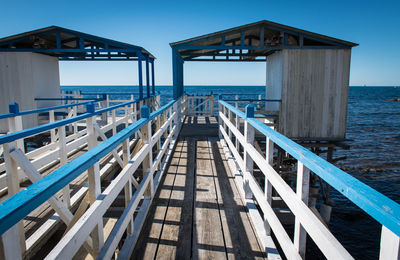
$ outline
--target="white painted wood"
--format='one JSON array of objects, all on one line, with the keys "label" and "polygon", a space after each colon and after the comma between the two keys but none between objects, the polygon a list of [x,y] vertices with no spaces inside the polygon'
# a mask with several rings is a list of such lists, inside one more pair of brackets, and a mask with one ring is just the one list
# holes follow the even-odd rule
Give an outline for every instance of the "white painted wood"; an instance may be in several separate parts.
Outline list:
[{"label": "white painted wood", "polygon": [[380,255],[379,259],[390,260],[396,260],[400,259],[400,237],[399,237],[390,230],[384,226],[382,226],[381,240],[380,247]]},{"label": "white painted wood", "polygon": [[[97,133],[102,139],[104,141],[108,139],[101,129],[97,123],[96,122],[93,126]],[[122,169],[124,167],[124,163],[118,154],[117,150],[115,149],[113,149],[112,152],[113,155],[116,160]],[[129,158],[128,156],[127,158]]]},{"label": "white painted wood", "polygon": [[[298,198],[302,200],[308,206],[309,187],[310,177],[310,173],[309,169],[305,167],[302,163],[298,161],[297,168],[296,191]],[[300,222],[296,217],[295,221],[294,240],[294,244],[299,253],[303,259],[305,258],[306,248],[306,242],[307,234]]]},{"label": "white painted wood", "polygon": [[[10,153],[16,149],[16,145],[15,142],[10,142],[12,143],[3,144],[4,152],[4,159],[6,167],[7,184],[8,190],[8,198],[15,194],[19,192],[19,179],[18,166],[16,162],[12,159]],[[26,248],[23,222],[19,221],[15,226],[17,230],[18,236],[12,238],[14,242],[19,240],[20,246],[19,244],[20,251],[17,251],[16,254],[20,255],[24,252]],[[14,230],[11,234],[15,234]],[[6,239],[10,239],[9,237]]]},{"label": "white painted wood", "polygon": [[[33,184],[43,178],[30,162],[28,158],[25,156],[21,150],[18,149],[13,151],[10,155],[21,167],[25,172]],[[67,205],[64,201],[64,203],[56,196],[52,196],[48,201],[52,207],[58,214],[61,220],[68,226],[73,218],[73,213],[67,208],[71,205]],[[86,240],[85,248],[86,247],[90,253],[92,250],[92,241],[90,237]]]},{"label": "white painted wood", "polygon": [[[62,166],[66,164],[67,162],[67,154],[66,139],[65,126],[60,126],[62,127],[58,127],[59,141],[59,154],[60,166]],[[67,184],[63,189],[63,201],[67,207],[70,207],[71,206],[70,197],[70,191],[69,184]]]},{"label": "white painted wood", "polygon": [[[273,167],[273,159],[274,147],[274,143],[267,136],[266,141],[266,160],[268,164],[272,167]],[[272,201],[272,187],[271,183],[265,175],[264,190],[265,198],[268,204],[271,205]],[[265,217],[264,220],[265,230],[268,236],[269,234],[270,236],[270,231],[271,229],[267,219]]]},{"label": "white painted wood", "polygon": [[[88,169],[89,199],[92,206],[96,201],[97,196],[101,193],[100,172],[99,166],[99,162],[96,162],[93,166]],[[103,222],[102,218],[97,219],[97,225],[94,229],[90,230],[92,235],[93,241],[93,250],[97,253],[99,252],[104,243]],[[86,119],[88,138],[88,148],[90,149],[94,148],[97,144],[97,136],[94,131],[95,117],[90,117]]]},{"label": "white painted wood", "polygon": [[[36,53],[18,52],[2,52],[0,55],[0,67],[5,69],[0,70],[0,113],[8,113],[8,105],[12,102],[17,102],[20,106],[20,111],[28,110],[57,105],[57,101],[35,101],[34,97],[60,97],[60,90],[58,58]],[[24,116],[23,125],[24,129],[36,126],[38,122],[36,114]],[[9,130],[6,121],[0,121],[0,132],[5,133]]]},{"label": "white painted wood", "polygon": [[119,194],[121,190],[125,187],[126,182],[130,179],[130,176],[134,173],[149,151],[150,147],[148,144],[145,144],[129,163],[116,177],[104,191],[100,195],[102,199],[96,200],[80,219],[77,222],[65,235],[52,251],[47,255],[46,259],[65,259],[75,254],[82,244],[89,233],[93,230],[112,203]]},{"label": "white painted wood", "polygon": [[4,259],[7,260],[18,260],[22,259],[22,250],[20,245],[21,244],[15,241],[18,240],[19,232],[18,224],[16,225],[15,225],[4,233],[5,234],[1,235],[0,241],[2,245],[3,252],[0,252],[0,253],[4,254]]},{"label": "white painted wood", "polygon": [[[221,111],[220,113],[221,123],[220,130],[228,145],[228,147],[231,142],[230,149],[237,152],[225,131],[223,127],[224,122],[227,127],[231,129],[233,134],[237,136],[244,149],[245,153],[255,162],[274,188],[282,198],[306,232],[307,232],[328,259],[352,259],[351,255],[343,247],[330,232],[328,228],[319,220],[303,201],[305,198],[303,194],[305,187],[301,185],[302,189],[302,195],[300,198],[271,166],[268,161],[257,150],[254,146],[249,143],[248,136],[243,140],[235,127],[226,117]],[[264,192],[261,191],[260,187],[252,175],[246,168],[244,172],[244,179],[248,181],[248,185],[258,204],[266,216],[268,221],[282,248],[286,250],[285,254],[289,258],[296,256],[300,257],[295,247],[285,232],[283,228],[280,229],[281,224],[266,199]],[[303,173],[303,178],[307,178],[307,172],[305,176]],[[307,183],[302,178],[301,182]]]},{"label": "white painted wood", "polygon": [[[267,254],[267,259],[280,260],[281,258],[274,242],[273,241],[271,236],[267,234],[264,228],[264,222],[259,213],[258,208],[254,205],[254,201],[250,199],[245,200],[251,218],[250,218],[255,227],[257,234],[260,239]],[[242,185],[241,175],[241,171],[239,168],[239,163],[237,163],[228,146],[227,147],[226,136],[224,140],[223,138],[220,142],[228,162],[229,167],[234,175],[235,177],[236,184],[243,199],[244,199],[244,193]],[[232,148],[234,143],[231,143]]]}]

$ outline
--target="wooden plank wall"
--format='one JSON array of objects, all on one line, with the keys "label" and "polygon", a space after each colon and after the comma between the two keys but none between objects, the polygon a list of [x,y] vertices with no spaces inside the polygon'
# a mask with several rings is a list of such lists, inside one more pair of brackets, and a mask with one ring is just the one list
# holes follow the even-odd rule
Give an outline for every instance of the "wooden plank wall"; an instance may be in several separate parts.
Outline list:
[{"label": "wooden plank wall", "polygon": [[[8,105],[12,102],[18,102],[21,111],[51,106],[60,104],[54,101],[43,101],[37,104],[34,100],[35,97],[60,97],[60,92],[59,67],[58,58],[40,54],[32,53],[0,53],[0,113],[9,113]],[[23,117],[23,127],[26,128],[32,127],[37,125],[37,115],[29,115]],[[8,124],[6,119],[0,120],[0,133],[5,133],[8,129]]]},{"label": "wooden plank wall", "polygon": [[279,131],[288,137],[301,138],[345,138],[347,111],[350,62],[351,50],[339,49],[341,50],[284,50],[277,54],[282,55],[282,100],[279,125]]}]

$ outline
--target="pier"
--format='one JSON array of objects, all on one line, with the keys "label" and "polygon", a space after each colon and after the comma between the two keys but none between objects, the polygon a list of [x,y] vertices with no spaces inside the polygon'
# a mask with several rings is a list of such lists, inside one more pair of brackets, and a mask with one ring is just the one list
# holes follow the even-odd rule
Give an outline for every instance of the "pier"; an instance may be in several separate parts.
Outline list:
[{"label": "pier", "polygon": [[[333,149],[345,143],[349,69],[351,48],[357,44],[266,21],[255,23],[201,36],[171,44],[173,64],[173,98],[162,104],[154,83],[154,56],[143,48],[55,26],[0,39],[0,61],[11,65],[14,77],[22,70],[19,61],[32,60],[31,67],[40,62],[54,65],[48,78],[54,80],[59,60],[124,60],[137,62],[139,93],[126,93],[125,98],[116,100],[108,93],[56,93],[50,97],[28,95],[32,100],[26,108],[22,98],[8,102],[8,110],[0,115],[1,129],[0,143],[3,155],[0,166],[0,259],[233,259],[306,259],[312,246],[328,259],[354,259],[330,230],[329,223],[333,204],[329,197],[329,190],[334,189],[365,212],[381,226],[380,259],[400,259],[400,205],[333,165]],[[195,61],[268,62],[265,98],[227,97],[211,93],[190,95],[184,92],[183,75],[184,63]],[[4,81],[0,85],[13,92],[12,82]],[[39,79],[42,71],[32,71]],[[38,103],[54,102],[43,107]],[[30,84],[39,91],[40,85]],[[22,84],[15,89],[30,87]],[[39,143],[38,147],[32,147],[31,143]]]},{"label": "pier", "polygon": [[[99,142],[102,133],[94,122],[101,121],[101,114],[138,103],[133,101],[107,108],[92,110],[91,104],[87,105],[87,113],[41,126],[41,130],[48,130],[74,123],[86,116],[86,137],[90,149],[56,169],[43,178],[24,152],[16,145],[17,141],[39,132],[38,128],[19,131],[0,137],[0,141],[5,149],[6,175],[24,170],[32,184],[23,189],[17,188],[14,195],[1,203],[0,215],[3,250],[6,259],[16,259],[33,255],[41,255],[51,259],[69,258],[73,255],[84,256],[88,255],[102,259],[116,258],[125,259],[131,257],[135,259],[159,257],[205,258],[210,257],[220,258],[241,257],[280,259],[280,251],[290,259],[304,257],[307,233],[327,258],[351,259],[350,255],[335,238],[310,205],[308,196],[310,172],[318,175],[382,224],[381,259],[392,259],[398,249],[398,216],[399,205],[297,144],[271,129],[254,117],[254,106],[248,105],[245,112],[222,100],[214,100],[216,116],[207,109],[195,116],[189,114],[193,97],[183,97],[151,112],[149,107],[154,101],[138,101],[143,105],[139,116],[109,138]],[[297,187],[294,191],[274,169],[272,164],[274,144],[279,146],[297,159]],[[296,220],[293,241],[284,229],[276,203],[284,204]],[[253,146],[255,132],[265,135],[267,145],[262,153]],[[103,179],[109,163],[101,163],[108,156],[115,158],[114,169],[108,178]],[[47,219],[39,213],[45,203],[56,212],[54,216]],[[28,222],[34,220],[39,227],[29,236]],[[64,224],[45,232],[46,228],[61,220]],[[14,181],[7,189],[19,187],[19,180],[9,178]],[[75,180],[84,180],[75,194]],[[279,251],[271,235],[275,237],[279,244]],[[38,246],[46,240],[52,243]],[[110,130],[116,124],[111,123]]]}]

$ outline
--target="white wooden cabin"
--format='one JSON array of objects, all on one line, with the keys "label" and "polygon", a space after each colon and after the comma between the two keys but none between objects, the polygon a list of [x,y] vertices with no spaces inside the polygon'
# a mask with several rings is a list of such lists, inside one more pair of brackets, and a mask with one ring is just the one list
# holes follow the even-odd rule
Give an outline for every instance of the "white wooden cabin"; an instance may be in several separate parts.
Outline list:
[{"label": "white wooden cabin", "polygon": [[357,44],[272,22],[266,20],[254,23],[200,36],[170,44],[172,49],[173,61],[174,96],[177,98],[183,94],[183,66],[185,62],[199,61],[214,62],[266,62],[266,99],[281,100],[281,102],[265,102],[265,114],[270,114],[271,111],[277,111],[279,115],[278,123],[280,132],[288,137],[299,140],[323,140],[330,141],[341,140],[345,138],[351,50]]}]

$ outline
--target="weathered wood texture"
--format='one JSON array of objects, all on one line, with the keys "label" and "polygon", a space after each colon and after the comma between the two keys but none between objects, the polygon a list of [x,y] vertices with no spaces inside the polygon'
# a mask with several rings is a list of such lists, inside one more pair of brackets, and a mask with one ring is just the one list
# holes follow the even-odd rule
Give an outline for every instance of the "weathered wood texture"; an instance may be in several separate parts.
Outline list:
[{"label": "weathered wood texture", "polygon": [[[187,120],[181,133],[180,138],[167,172],[155,197],[143,230],[134,250],[132,259],[231,259],[252,258],[261,259],[265,257],[248,214],[247,209],[241,198],[232,175],[227,165],[224,153],[216,137],[207,137],[202,131],[202,127],[194,127],[193,124],[205,125],[218,124],[213,118],[198,117],[197,120]],[[217,135],[216,130],[213,136]]]},{"label": "weathered wood texture", "polygon": [[288,137],[303,138],[345,138],[349,80],[350,62],[351,50],[322,50],[314,49],[312,50],[283,50],[272,55],[275,59],[271,58],[267,68],[267,75],[277,71],[281,71],[281,80],[274,77],[267,77],[267,86],[271,85],[271,88],[267,87],[267,98],[269,98],[268,91],[277,91],[281,81],[281,98],[282,100],[279,118],[279,131]]},{"label": "weathered wood texture", "polygon": [[[34,99],[36,97],[60,97],[59,83],[59,69],[58,58],[35,53],[1,53],[0,56],[0,113],[8,113],[8,105],[12,102],[17,102],[20,106],[20,110],[27,110],[50,106],[57,105],[56,101],[42,101],[37,103]],[[32,127],[37,125],[37,115],[24,116],[23,123],[24,128]],[[8,131],[8,127],[7,120],[0,120],[0,132],[4,133]]]}]

